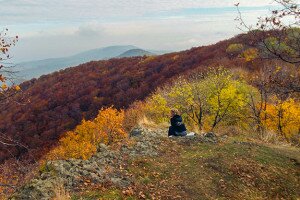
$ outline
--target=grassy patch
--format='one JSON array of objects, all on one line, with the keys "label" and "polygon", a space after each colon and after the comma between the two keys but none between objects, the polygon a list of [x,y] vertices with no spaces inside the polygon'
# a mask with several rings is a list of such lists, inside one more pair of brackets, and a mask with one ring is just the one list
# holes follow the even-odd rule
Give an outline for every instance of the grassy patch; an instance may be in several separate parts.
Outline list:
[{"label": "grassy patch", "polygon": [[231,142],[218,144],[201,143],[190,145],[185,145],[177,146],[172,143],[169,150],[160,158],[139,160],[130,167],[130,171],[136,179],[138,184],[138,190],[146,193],[148,197],[152,197],[164,199],[296,199],[300,197],[300,191],[295,188],[300,188],[300,168],[288,157],[280,153],[280,150],[261,145],[244,142]]},{"label": "grassy patch", "polygon": [[86,192],[83,194],[78,195],[73,195],[71,199],[74,200],[134,200],[137,198],[126,196],[124,196],[120,190],[116,189],[109,189],[111,190],[101,191],[92,191]]},{"label": "grassy patch", "polygon": [[289,158],[279,153],[275,150],[268,147],[263,146],[255,150],[257,151],[255,154],[255,160],[256,160],[260,163],[267,166],[273,166],[285,168],[289,168],[294,167],[293,164]]}]

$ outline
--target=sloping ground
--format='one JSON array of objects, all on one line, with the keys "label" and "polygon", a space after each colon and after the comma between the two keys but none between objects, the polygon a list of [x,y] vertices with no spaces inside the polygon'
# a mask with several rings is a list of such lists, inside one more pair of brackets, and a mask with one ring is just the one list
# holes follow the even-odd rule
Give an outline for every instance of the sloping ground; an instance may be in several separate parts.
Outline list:
[{"label": "sloping ground", "polygon": [[[73,129],[84,119],[93,119],[101,108],[113,105],[117,108],[126,108],[134,102],[145,98],[158,87],[170,82],[176,77],[192,73],[196,70],[200,72],[207,70],[208,66],[222,66],[234,68],[235,66],[242,67],[246,65],[242,58],[229,58],[226,49],[230,43],[250,42],[248,35],[241,35],[229,40],[223,41],[213,45],[195,48],[185,51],[158,56],[125,58],[103,61],[91,62],[40,77],[39,79],[33,79],[20,85],[23,92],[15,96],[13,100],[7,105],[1,106],[0,113],[0,132],[5,133],[5,136],[23,145],[19,146],[12,146],[0,145],[0,164],[13,156],[26,160],[32,160],[32,156],[37,160],[53,146],[61,135],[67,131]],[[248,66],[253,69],[254,63]]]},{"label": "sloping ground", "polygon": [[97,154],[88,161],[74,160],[49,162],[39,177],[19,190],[13,199],[48,199],[55,194],[54,190],[58,183],[62,183],[73,199],[298,199],[300,195],[300,164],[294,155],[300,155],[300,150],[287,147],[275,148],[259,144],[244,142],[238,142],[233,138],[216,138],[212,136],[199,136],[191,138],[177,138],[169,139],[165,137],[165,130],[153,131],[144,129],[143,134],[132,138],[126,143],[113,150],[101,145]]},{"label": "sloping ground", "polygon": [[[152,190],[155,195],[160,194],[162,199],[296,199],[300,197],[300,183],[299,164],[282,155],[278,152],[266,147],[240,143],[240,144],[229,143],[216,145],[208,144],[197,144],[187,148],[177,157],[173,156],[172,160],[166,161],[171,156],[165,157],[163,162],[156,161],[152,161],[147,164],[149,166],[155,166],[157,162],[162,164],[158,165],[158,170],[163,176],[153,180],[152,184],[157,187]],[[163,180],[167,180],[161,184],[155,185]],[[171,167],[175,166],[173,171]],[[147,172],[141,171],[142,174]]]}]

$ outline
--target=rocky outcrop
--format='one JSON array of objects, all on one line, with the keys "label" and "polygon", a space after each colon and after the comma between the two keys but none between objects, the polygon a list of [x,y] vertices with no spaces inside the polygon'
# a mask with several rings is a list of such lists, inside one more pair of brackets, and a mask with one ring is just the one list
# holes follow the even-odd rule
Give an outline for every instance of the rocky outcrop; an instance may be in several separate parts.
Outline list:
[{"label": "rocky outcrop", "polygon": [[[67,160],[49,161],[42,169],[39,176],[31,181],[16,192],[11,199],[39,199],[44,200],[51,199],[54,195],[54,190],[58,185],[63,185],[66,190],[73,191],[81,185],[87,180],[93,184],[109,184],[119,188],[126,188],[132,184],[132,180],[127,174],[127,172],[122,170],[122,166],[130,159],[138,157],[149,157],[158,156],[160,153],[160,148],[162,140],[167,140],[167,130],[154,130],[138,127],[133,130],[130,134],[130,144],[125,142],[115,150],[103,144],[99,145],[97,152],[93,157],[88,160],[73,159]],[[200,142],[217,142],[217,138],[213,133],[205,135],[197,135],[192,137],[172,138],[169,138],[179,143]]]},{"label": "rocky outcrop", "polygon": [[41,171],[41,175],[31,181],[16,192],[11,199],[51,199],[54,194],[54,189],[60,185],[63,185],[68,190],[74,190],[78,186],[83,184],[85,180],[89,180],[94,184],[112,184],[117,187],[126,188],[131,184],[131,180],[122,173],[119,167],[125,162],[124,158],[130,158],[142,156],[157,156],[159,153],[159,145],[161,138],[166,136],[166,131],[162,130],[156,130],[154,131],[140,127],[133,130],[131,135],[131,139],[135,145],[127,145],[125,142],[118,150],[112,150],[107,146],[103,144],[99,145],[97,152],[93,157],[88,160],[75,159],[51,161],[47,162]]}]

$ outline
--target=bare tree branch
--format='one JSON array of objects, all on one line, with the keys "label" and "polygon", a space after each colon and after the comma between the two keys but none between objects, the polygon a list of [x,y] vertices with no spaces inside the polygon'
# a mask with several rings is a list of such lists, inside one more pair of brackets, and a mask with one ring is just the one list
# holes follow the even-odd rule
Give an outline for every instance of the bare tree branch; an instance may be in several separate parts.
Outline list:
[{"label": "bare tree branch", "polygon": [[295,64],[300,63],[300,9],[297,3],[292,0],[273,0],[283,8],[279,9],[272,10],[270,15],[265,17],[259,17],[259,19],[255,26],[249,25],[243,20],[242,13],[239,6],[241,4],[236,4],[238,15],[236,19],[239,23],[238,28],[244,32],[246,32],[256,40],[256,41],[253,45],[255,48],[260,47],[261,55],[262,58],[276,58],[288,63]]}]

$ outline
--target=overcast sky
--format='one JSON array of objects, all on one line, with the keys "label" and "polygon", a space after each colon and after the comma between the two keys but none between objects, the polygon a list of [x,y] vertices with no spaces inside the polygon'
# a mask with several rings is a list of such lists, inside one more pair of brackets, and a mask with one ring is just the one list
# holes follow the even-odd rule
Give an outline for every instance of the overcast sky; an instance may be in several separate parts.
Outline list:
[{"label": "overcast sky", "polygon": [[258,16],[267,14],[273,0],[152,0],[53,0],[49,1],[41,0],[0,0],[0,28],[9,28],[11,35],[19,34],[20,40],[12,52],[15,62],[66,56],[86,50],[113,45],[135,45],[144,49],[165,50],[183,50],[196,46],[207,45],[233,36],[241,32],[236,28],[237,22],[233,21],[237,15],[234,4],[239,1],[242,7],[244,17],[248,23],[254,23]]}]

